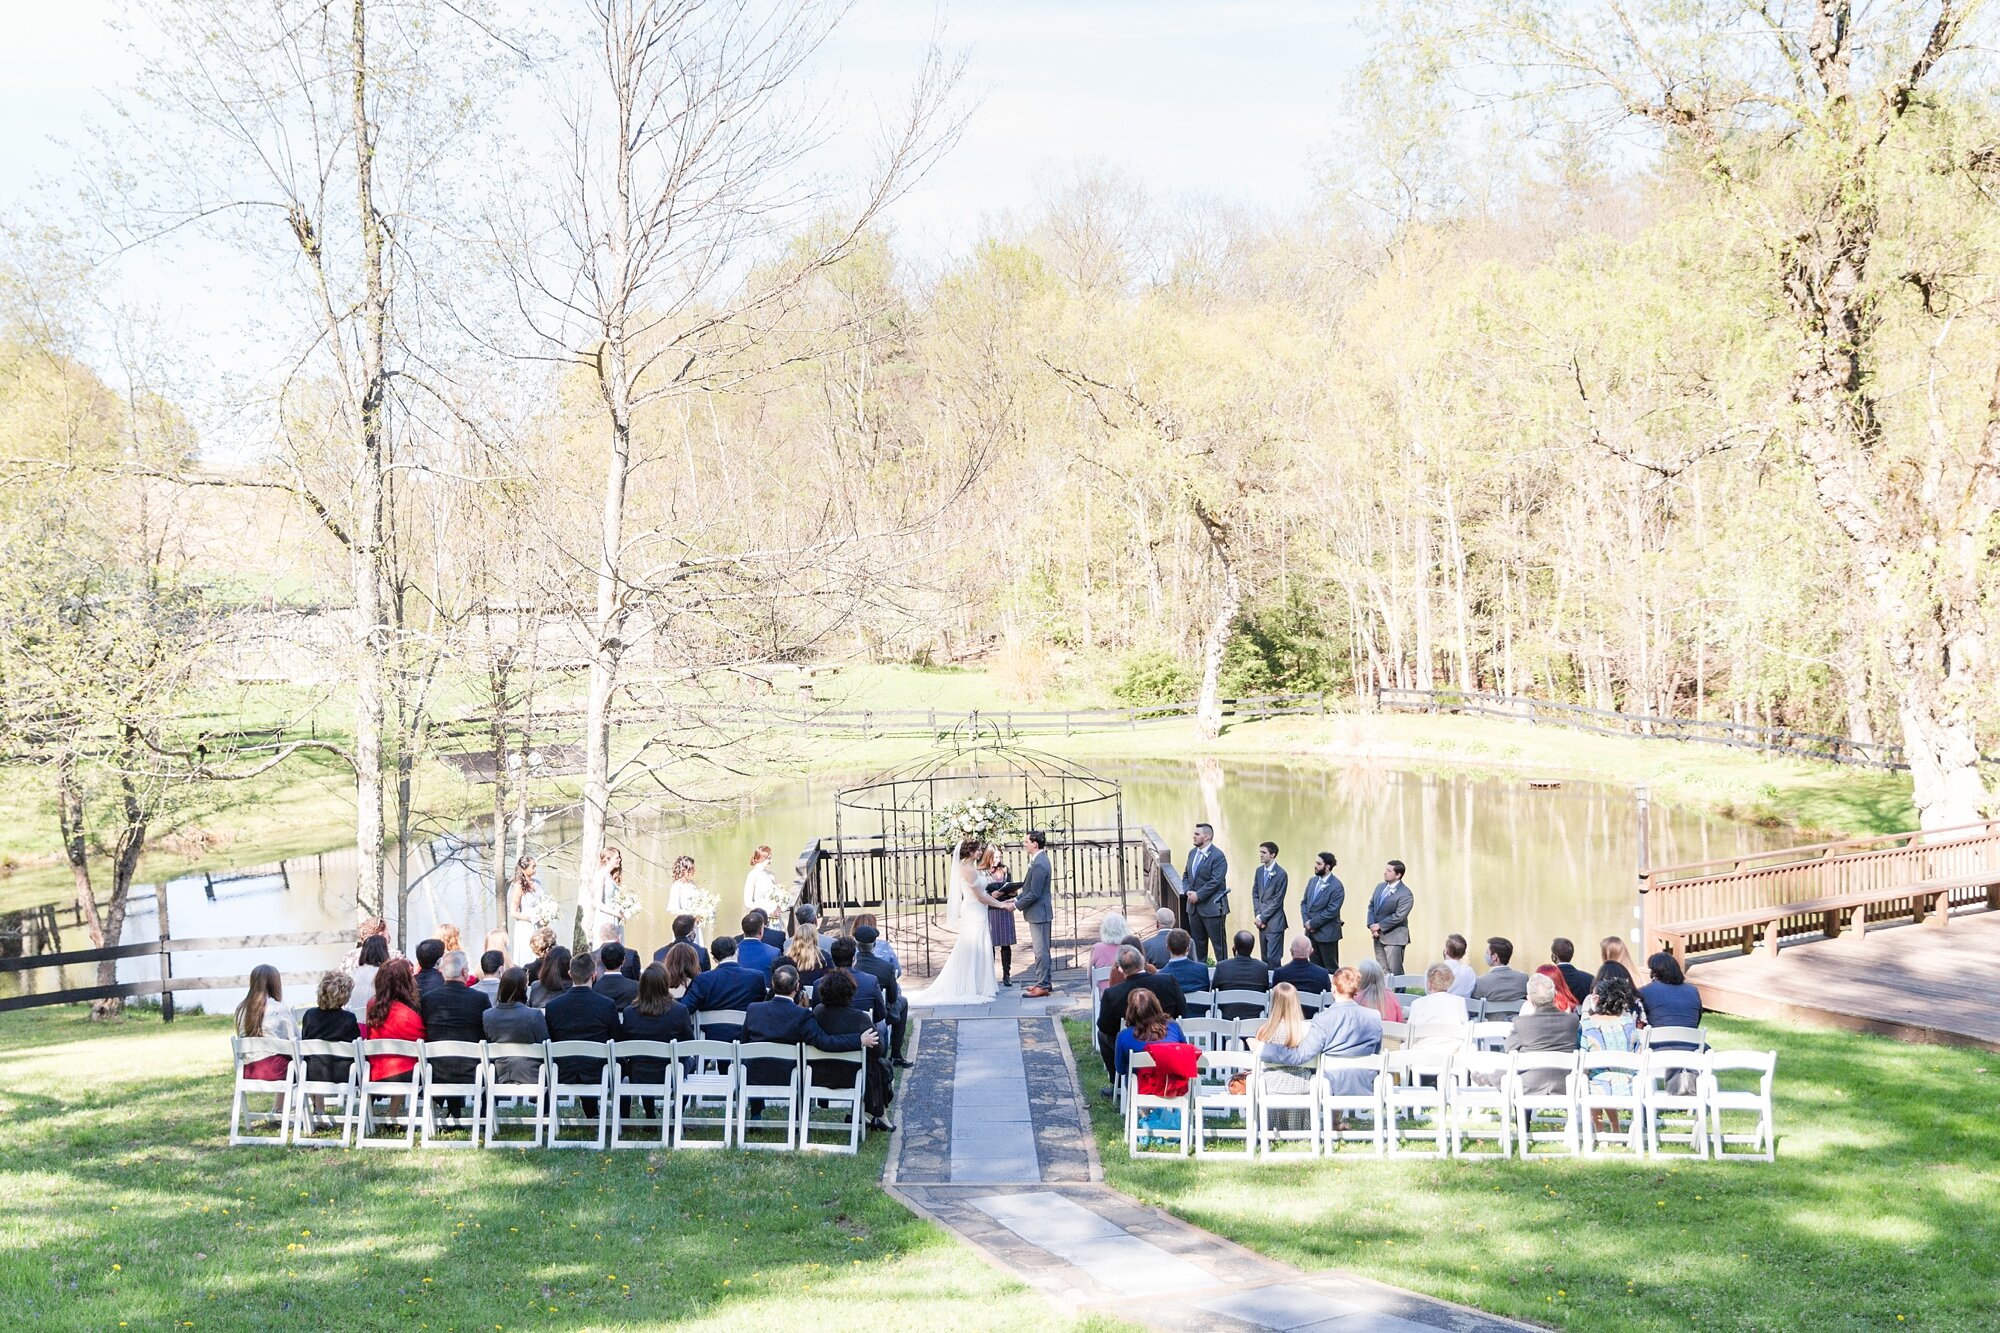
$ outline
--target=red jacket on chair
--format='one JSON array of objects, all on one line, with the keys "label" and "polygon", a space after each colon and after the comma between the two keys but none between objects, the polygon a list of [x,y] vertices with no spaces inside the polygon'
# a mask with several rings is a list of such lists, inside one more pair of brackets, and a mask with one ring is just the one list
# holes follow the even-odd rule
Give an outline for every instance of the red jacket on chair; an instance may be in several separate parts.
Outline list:
[{"label": "red jacket on chair", "polygon": [[1201,1051],[1190,1043],[1161,1041],[1148,1044],[1144,1051],[1154,1062],[1153,1067],[1136,1070],[1138,1092],[1146,1096],[1178,1097],[1185,1094],[1191,1081],[1198,1073]]}]

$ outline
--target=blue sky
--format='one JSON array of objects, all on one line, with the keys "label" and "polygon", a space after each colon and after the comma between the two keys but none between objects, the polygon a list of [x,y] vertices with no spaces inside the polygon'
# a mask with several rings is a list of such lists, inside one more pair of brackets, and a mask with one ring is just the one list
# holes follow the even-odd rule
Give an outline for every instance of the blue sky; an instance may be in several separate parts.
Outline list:
[{"label": "blue sky", "polygon": [[[1338,120],[1338,97],[1363,48],[1356,17],[1370,7],[1362,0],[1072,0],[957,0],[943,9],[947,44],[968,52],[967,87],[979,103],[961,144],[893,216],[903,248],[931,263],[961,252],[989,218],[1032,211],[1048,181],[1079,161],[1102,160],[1125,170],[1158,197],[1198,192],[1236,203],[1284,208],[1304,202]],[[107,115],[107,96],[132,77],[131,35],[111,28],[124,14],[118,0],[64,0],[60,5],[9,5],[9,41],[0,44],[0,208],[15,217],[41,181],[66,171],[71,157],[58,140],[79,140],[89,119]],[[859,0],[825,55],[820,73],[858,102],[888,102],[906,84],[937,13],[930,0]],[[192,272],[185,255],[132,259],[120,281],[219,353],[253,294]]]}]

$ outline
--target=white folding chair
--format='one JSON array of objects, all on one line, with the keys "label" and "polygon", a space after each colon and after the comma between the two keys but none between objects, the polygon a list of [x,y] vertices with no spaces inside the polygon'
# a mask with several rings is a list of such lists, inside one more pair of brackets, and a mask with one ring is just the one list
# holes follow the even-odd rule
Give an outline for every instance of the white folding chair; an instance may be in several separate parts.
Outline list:
[{"label": "white folding chair", "polygon": [[[1705,1052],[1661,1050],[1648,1052],[1642,1091],[1646,1146],[1650,1156],[1662,1157],[1662,1144],[1685,1144],[1693,1158],[1705,1159],[1709,1156],[1708,1104],[1703,1083],[1709,1071],[1710,1059]],[[1685,1124],[1667,1123],[1667,1117],[1686,1117]]]},{"label": "white folding chair", "polygon": [[[668,1148],[671,1100],[678,1067],[674,1042],[651,1040],[622,1040],[615,1043],[613,1102],[608,1146],[613,1150]],[[663,1065],[657,1082],[628,1076],[629,1063],[636,1059],[661,1060]],[[649,1100],[657,1103],[657,1115],[646,1114],[642,1103]],[[627,1135],[628,1128],[644,1131],[642,1136]]]},{"label": "white folding chair", "polygon": [[1109,966],[1093,967],[1089,968],[1091,1020],[1094,1026],[1099,1014],[1103,990],[1109,981],[1113,968]]},{"label": "white folding chair", "polygon": [[1698,1027],[1651,1027],[1640,1030],[1642,1049],[1651,1050],[1661,1046],[1682,1048],[1698,1052],[1706,1051],[1710,1048],[1705,1031]]},{"label": "white folding chair", "polygon": [[[298,1074],[291,1114],[291,1142],[298,1147],[350,1147],[358,1113],[358,1043],[346,1041],[302,1040],[297,1044],[299,1055]],[[316,1057],[344,1059],[349,1063],[345,1079],[312,1080],[306,1060]],[[322,1136],[317,1126],[324,1113],[313,1104],[332,1100],[331,1136]]]},{"label": "white folding chair", "polygon": [[1478,1017],[1479,1021],[1488,1022],[1503,1022],[1511,1025],[1512,1021],[1518,1017],[1526,1001],[1521,1000],[1498,1001],[1486,1000]]},{"label": "white folding chair", "polygon": [[1431,1023],[1409,1025],[1406,1049],[1443,1048],[1462,1050],[1471,1045],[1473,1024]]},{"label": "white folding chair", "polygon": [[[1246,1051],[1207,1051],[1201,1057],[1198,1077],[1190,1086],[1195,1156],[1208,1154],[1210,1141],[1241,1140],[1244,1157],[1253,1156],[1256,1148],[1254,1107],[1257,1059]],[[1243,1091],[1233,1093],[1229,1087],[1238,1075],[1244,1079]],[[1212,1126],[1211,1119],[1223,1122]]]},{"label": "white folding chair", "polygon": [[[1712,1051],[1705,1083],[1712,1153],[1717,1160],[1740,1159],[1775,1161],[1774,1099],[1775,1052]],[[1726,1113],[1751,1114],[1757,1117],[1751,1133],[1726,1133]],[[1726,1076],[1753,1072],[1756,1076],[1754,1087],[1737,1086],[1740,1081]],[[1728,1152],[1731,1144],[1748,1147],[1750,1152]]]},{"label": "white folding chair", "polygon": [[[802,1050],[804,1062],[804,1075],[798,1123],[798,1148],[802,1151],[827,1151],[856,1154],[862,1137],[866,1078],[865,1051],[825,1052],[813,1047]],[[853,1084],[845,1087],[820,1082],[828,1073],[830,1066],[853,1065]],[[846,1142],[820,1143],[811,1139],[814,1131],[846,1133]],[[844,1116],[832,1119],[815,1119],[813,1114],[816,1104],[828,1110],[844,1107]]]},{"label": "white folding chair", "polygon": [[1409,1036],[1409,1026],[1406,1022],[1385,1020],[1382,1025],[1383,1035],[1383,1047],[1385,1051],[1407,1049],[1410,1043]]},{"label": "white folding chair", "polygon": [[1254,1014],[1235,1015],[1230,1021],[1260,1020],[1268,1014],[1270,999],[1268,992],[1243,989],[1233,989],[1214,993],[1215,1014],[1222,1016],[1231,1008],[1248,1007],[1254,1009]]},{"label": "white folding chair", "polygon": [[[553,1073],[546,1043],[489,1043],[484,1044],[487,1090],[482,1131],[482,1146],[488,1149],[510,1147],[539,1147],[550,1133],[554,1117],[550,1114],[549,1087]],[[503,1079],[499,1061],[531,1060],[535,1063],[536,1074],[533,1082]],[[531,1134],[527,1140],[510,1140],[503,1137],[505,1129],[526,1127]],[[503,1116],[502,1102],[508,1103],[517,1113]],[[526,1115],[517,1114],[525,1104]],[[512,1072],[521,1073],[517,1066]]]},{"label": "white folding chair", "polygon": [[[478,1148],[484,1093],[483,1042],[425,1040],[423,1046],[421,1089],[419,1093],[420,1127],[419,1146],[426,1148]],[[442,1141],[437,1138],[437,1103],[454,1098],[463,1105],[468,1134],[465,1142]],[[470,1061],[471,1081],[441,1082],[437,1065],[439,1059]]]},{"label": "white folding chair", "polygon": [[[1320,1062],[1321,1078],[1318,1084],[1322,1116],[1322,1137],[1327,1155],[1336,1155],[1343,1143],[1368,1143],[1374,1155],[1381,1156],[1387,1151],[1387,1117],[1384,1110],[1388,1081],[1384,1054],[1362,1057],[1322,1057]],[[1333,1090],[1335,1080],[1345,1082],[1357,1074],[1367,1076],[1367,1091],[1338,1093]],[[1356,1117],[1366,1117],[1366,1128],[1357,1128],[1354,1124]]]},{"label": "white folding chair", "polygon": [[1299,991],[1297,995],[1303,1013],[1310,1020],[1328,1000],[1328,996],[1324,993],[1319,992]]},{"label": "white folding chair", "polygon": [[[231,1037],[234,1077],[228,1143],[232,1145],[285,1145],[292,1110],[294,1091],[299,1080],[300,1066],[293,1039],[276,1037]],[[255,1061],[281,1055],[287,1058],[283,1074],[276,1079],[248,1077],[245,1068]],[[254,1109],[248,1100],[255,1095],[273,1097],[271,1110]],[[243,1130],[261,1124],[276,1125],[276,1135],[252,1135]]]},{"label": "white folding chair", "polygon": [[[416,1102],[422,1070],[422,1042],[394,1039],[365,1039],[359,1045],[364,1067],[360,1074],[360,1118],[354,1143],[356,1147],[396,1147],[411,1148],[415,1146],[419,1118]],[[373,1058],[384,1056],[413,1058],[418,1062],[408,1074],[408,1081],[377,1079],[373,1076]],[[379,1123],[397,1123],[404,1130],[400,1137],[377,1137],[372,1132]],[[402,1112],[377,1115],[376,1101],[402,1104]]]},{"label": "white folding chair", "polygon": [[[571,1041],[549,1041],[548,1052],[552,1065],[549,1092],[548,1130],[545,1146],[549,1148],[588,1148],[601,1151],[606,1149],[612,1110],[610,1102],[613,1081],[612,1059],[615,1042]],[[562,1113],[566,1102],[574,1104],[585,1123],[593,1124],[595,1133],[593,1138],[564,1139],[561,1134],[565,1126]],[[560,1063],[564,1059],[591,1059],[601,1062],[595,1077],[585,1076],[573,1081],[565,1076]],[[587,1104],[596,1101],[594,1118]]]},{"label": "white folding chair", "polygon": [[[795,1045],[770,1042],[742,1042],[737,1048],[735,1104],[737,1113],[735,1142],[743,1150],[788,1151],[797,1146],[801,1080],[800,1071],[801,1048]],[[752,1060],[780,1060],[785,1062],[786,1077],[783,1083],[752,1081],[756,1072],[768,1078],[772,1070],[752,1071]],[[749,1103],[753,1100],[762,1102],[764,1111],[781,1102],[784,1112],[783,1124],[775,1124],[749,1115]],[[755,1141],[751,1136],[753,1130],[767,1133],[775,1129],[783,1132],[779,1142]]]},{"label": "white folding chair", "polygon": [[[1635,1052],[1597,1051],[1580,1054],[1579,1106],[1583,1156],[1604,1156],[1606,1145],[1620,1145],[1633,1157],[1644,1154],[1643,1115],[1643,1082],[1645,1055]],[[1623,1116],[1623,1130],[1598,1130],[1599,1114],[1609,1118]]]},{"label": "white folding chair", "polygon": [[1181,1019],[1178,1025],[1187,1041],[1206,1051],[1222,1051],[1230,1048],[1236,1032],[1236,1025],[1231,1020],[1203,1018]]},{"label": "white folding chair", "polygon": [[[1448,1082],[1456,1048],[1447,1045],[1389,1053],[1385,1067],[1391,1079],[1384,1093],[1390,1156],[1421,1155],[1447,1157],[1450,1146],[1447,1130]],[[1410,1140],[1429,1141],[1433,1148],[1418,1155],[1406,1147]]]},{"label": "white folding chair", "polygon": [[[1504,1159],[1512,1155],[1511,1135],[1512,1118],[1507,1089],[1512,1060],[1506,1053],[1474,1050],[1462,1053],[1452,1063],[1448,1100],[1452,1155],[1462,1158],[1492,1157]],[[1492,1152],[1467,1151],[1470,1140],[1493,1139],[1497,1150]]]},{"label": "white folding chair", "polygon": [[1129,1154],[1134,1157],[1145,1155],[1167,1155],[1164,1148],[1140,1147],[1141,1112],[1153,1110],[1174,1111],[1178,1117],[1178,1125],[1149,1127],[1145,1132],[1149,1139],[1175,1140],[1173,1156],[1189,1157],[1191,1148],[1190,1099],[1188,1092],[1175,1096],[1140,1093],[1138,1086],[1139,1071],[1155,1067],[1153,1058],[1142,1050],[1129,1054],[1124,1097],[1126,1140]]},{"label": "white folding chair", "polygon": [[[725,1072],[735,1053],[735,1043],[701,1039],[675,1042],[675,1052],[680,1065],[674,1080],[672,1145],[675,1150],[686,1148],[727,1148],[731,1142],[735,1080],[733,1069]],[[718,1129],[718,1139],[689,1138],[688,1130]],[[696,1114],[688,1114],[691,1105]]]},{"label": "white folding chair", "polygon": [[1208,990],[1199,990],[1184,994],[1185,1014],[1189,1017],[1210,1017],[1215,1016],[1213,991]]},{"label": "white folding chair", "polygon": [[[1319,1085],[1318,1064],[1288,1065],[1266,1063],[1260,1060],[1256,1067],[1252,1108],[1256,1127],[1256,1152],[1261,1158],[1279,1155],[1278,1145],[1285,1142],[1304,1143],[1309,1154],[1317,1155],[1322,1151],[1323,1099]],[[1305,1125],[1281,1125],[1273,1118],[1281,1113],[1289,1119],[1303,1118]],[[1293,1079],[1304,1079],[1305,1087],[1296,1089],[1288,1088]]]},{"label": "white folding chair", "polygon": [[[1516,1139],[1523,1160],[1533,1156],[1573,1156],[1579,1151],[1578,1058],[1575,1052],[1515,1052],[1510,1063],[1509,1095],[1515,1118]],[[1529,1091],[1527,1085],[1532,1081],[1539,1085],[1547,1080],[1530,1080],[1529,1074],[1559,1072],[1562,1087],[1555,1091]],[[1535,1154],[1535,1144],[1559,1144],[1558,1152]],[[1558,1129],[1535,1128],[1552,1117],[1560,1121]]]},{"label": "white folding chair", "polygon": [[1427,980],[1425,976],[1417,974],[1391,974],[1385,979],[1389,990],[1400,995],[1421,996],[1428,992]]},{"label": "white folding chair", "polygon": [[1472,1024],[1470,1042],[1473,1049],[1486,1052],[1503,1051],[1513,1025],[1511,1021],[1483,1021]]}]

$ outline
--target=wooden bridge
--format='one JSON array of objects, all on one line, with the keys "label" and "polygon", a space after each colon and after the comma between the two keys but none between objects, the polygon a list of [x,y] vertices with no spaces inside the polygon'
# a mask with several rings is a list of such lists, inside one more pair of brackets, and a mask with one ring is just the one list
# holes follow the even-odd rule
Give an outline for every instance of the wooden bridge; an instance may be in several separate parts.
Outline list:
[{"label": "wooden bridge", "polygon": [[1641,871],[1641,916],[1646,953],[1666,949],[1686,963],[1709,1008],[1752,1017],[1781,1017],[1929,1042],[1975,1045],[2000,1050],[2000,1009],[1990,998],[2000,992],[2000,820],[1956,827],[1832,842],[1725,860],[1652,868]]}]

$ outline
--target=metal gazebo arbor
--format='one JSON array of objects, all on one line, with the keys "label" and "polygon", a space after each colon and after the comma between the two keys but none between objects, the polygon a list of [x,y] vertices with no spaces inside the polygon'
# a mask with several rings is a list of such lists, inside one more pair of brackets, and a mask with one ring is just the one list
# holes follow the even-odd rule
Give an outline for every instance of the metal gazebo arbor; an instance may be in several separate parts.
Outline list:
[{"label": "metal gazebo arbor", "polygon": [[[1056,964],[1088,934],[1093,942],[1103,911],[1126,911],[1129,895],[1146,874],[1146,845],[1134,828],[1128,835],[1120,784],[1053,755],[1012,744],[998,726],[973,716],[955,728],[935,752],[836,794],[834,836],[810,847],[801,867],[805,891],[826,911],[845,917],[864,910],[877,913],[909,970],[927,976],[941,966],[952,939],[942,920],[953,850],[937,827],[937,812],[970,796],[993,796],[1016,810],[1020,831],[1041,830],[1048,836],[1054,881]],[[1027,868],[1018,842],[1001,850],[1012,877],[1019,880]]]}]

